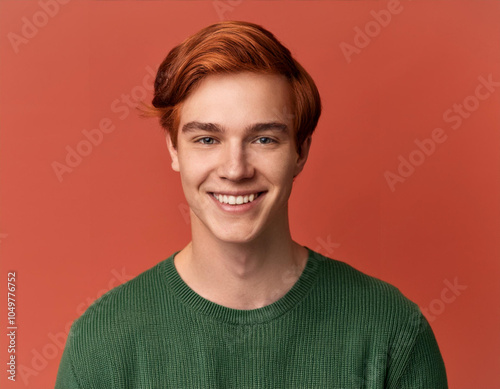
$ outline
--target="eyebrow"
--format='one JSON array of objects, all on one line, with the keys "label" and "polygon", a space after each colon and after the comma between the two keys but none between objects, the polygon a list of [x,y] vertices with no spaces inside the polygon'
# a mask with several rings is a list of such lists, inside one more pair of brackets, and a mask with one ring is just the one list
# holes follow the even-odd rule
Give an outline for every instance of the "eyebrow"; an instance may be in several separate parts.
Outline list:
[{"label": "eyebrow", "polygon": [[[201,130],[214,133],[221,133],[225,132],[225,128],[219,124],[213,123],[208,123],[193,121],[185,124],[182,128],[182,132],[185,133],[196,130]],[[286,132],[288,128],[286,124],[278,122],[266,122],[262,123],[257,123],[246,127],[245,131],[249,133],[256,133],[271,130],[282,132]]]}]

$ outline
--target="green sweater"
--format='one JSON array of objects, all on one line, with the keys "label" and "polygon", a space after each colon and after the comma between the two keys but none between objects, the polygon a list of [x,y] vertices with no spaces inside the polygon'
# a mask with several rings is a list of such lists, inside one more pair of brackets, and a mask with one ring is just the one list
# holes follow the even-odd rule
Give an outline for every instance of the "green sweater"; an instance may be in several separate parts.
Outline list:
[{"label": "green sweater", "polygon": [[276,302],[258,309],[240,310],[221,306],[198,295],[184,282],[176,270],[172,256],[127,282],[111,290],[96,301],[72,324],[57,375],[56,389],[171,388],[268,388],[272,389],[317,388],[356,389],[360,388],[429,389],[448,388],[444,364],[432,330],[416,304],[407,299],[395,287],[361,272],[342,262],[327,258],[309,249],[309,258],[303,273],[290,290]]}]

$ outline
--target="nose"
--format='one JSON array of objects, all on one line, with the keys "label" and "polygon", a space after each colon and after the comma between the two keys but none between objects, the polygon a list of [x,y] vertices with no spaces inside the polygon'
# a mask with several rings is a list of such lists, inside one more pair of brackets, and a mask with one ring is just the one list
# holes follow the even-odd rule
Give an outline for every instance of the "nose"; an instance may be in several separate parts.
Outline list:
[{"label": "nose", "polygon": [[232,181],[239,181],[253,177],[255,172],[250,160],[249,161],[249,156],[247,151],[241,143],[237,142],[227,143],[221,153],[222,154],[219,162],[218,173],[219,177],[225,179]]}]

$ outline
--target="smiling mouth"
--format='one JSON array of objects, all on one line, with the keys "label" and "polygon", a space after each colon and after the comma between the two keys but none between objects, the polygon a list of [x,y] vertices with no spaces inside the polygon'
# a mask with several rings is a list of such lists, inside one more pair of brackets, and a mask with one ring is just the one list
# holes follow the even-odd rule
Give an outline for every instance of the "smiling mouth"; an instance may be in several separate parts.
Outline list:
[{"label": "smiling mouth", "polygon": [[215,193],[211,193],[212,196],[221,203],[224,204],[235,205],[239,205],[253,202],[254,201],[264,192],[257,192],[257,193],[246,195],[241,195],[237,196],[231,195],[227,195]]}]

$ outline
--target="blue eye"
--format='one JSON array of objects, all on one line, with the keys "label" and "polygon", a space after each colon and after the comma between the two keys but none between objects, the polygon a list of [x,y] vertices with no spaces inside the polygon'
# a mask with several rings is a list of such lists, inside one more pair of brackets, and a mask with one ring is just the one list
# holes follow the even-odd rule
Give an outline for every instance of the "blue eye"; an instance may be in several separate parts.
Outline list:
[{"label": "blue eye", "polygon": [[209,137],[205,137],[198,139],[196,142],[203,144],[208,144],[206,145],[214,144],[215,140],[213,138]]},{"label": "blue eye", "polygon": [[272,139],[268,137],[261,137],[257,139],[258,143],[263,144],[268,144],[276,142]]}]

